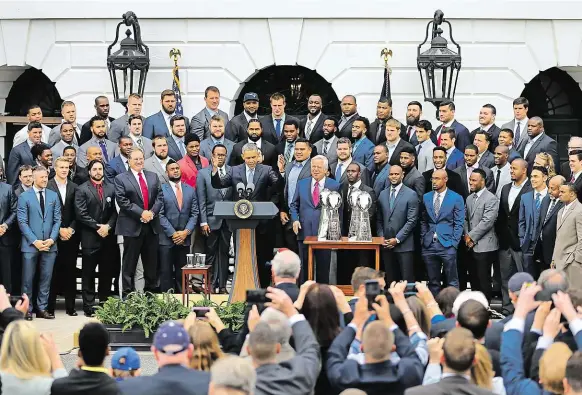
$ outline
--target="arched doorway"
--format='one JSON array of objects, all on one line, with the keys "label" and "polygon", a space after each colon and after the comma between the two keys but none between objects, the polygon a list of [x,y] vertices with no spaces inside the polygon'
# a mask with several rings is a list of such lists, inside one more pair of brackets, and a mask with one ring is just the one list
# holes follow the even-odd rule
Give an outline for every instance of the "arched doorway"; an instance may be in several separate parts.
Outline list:
[{"label": "arched doorway", "polygon": [[235,115],[243,111],[242,101],[245,93],[254,92],[259,95],[259,115],[270,114],[269,98],[272,93],[279,92],[286,96],[286,113],[295,116],[307,114],[307,99],[312,94],[317,93],[322,96],[323,106],[322,111],[327,114],[340,114],[340,104],[337,96],[330,83],[316,72],[302,66],[277,66],[273,65],[259,71],[248,80],[240,92],[236,102]]},{"label": "arched doorway", "polygon": [[561,161],[567,160],[567,142],[571,136],[582,136],[582,91],[579,85],[566,71],[554,67],[541,72],[527,84],[521,95],[530,101],[528,117],[539,116],[544,120],[544,125],[547,133],[558,142],[558,153]]},{"label": "arched doorway", "polygon": [[[33,68],[27,68],[18,78],[13,84],[6,100],[5,111],[12,116],[26,116],[29,106],[36,104],[40,106],[44,117],[49,117],[60,116],[60,108],[63,101],[53,82],[40,70]],[[5,144],[5,153],[7,158],[12,146],[12,141],[15,134],[23,125],[7,124]]]}]

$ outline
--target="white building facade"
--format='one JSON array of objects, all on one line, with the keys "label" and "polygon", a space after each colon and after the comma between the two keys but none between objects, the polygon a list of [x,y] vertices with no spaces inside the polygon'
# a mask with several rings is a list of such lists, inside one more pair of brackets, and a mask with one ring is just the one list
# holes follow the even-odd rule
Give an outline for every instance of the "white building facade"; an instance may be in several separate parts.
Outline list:
[{"label": "white building facade", "polygon": [[[146,1],[128,0],[108,1],[64,0],[0,1],[0,114],[4,109],[13,83],[27,67],[39,68],[55,85],[62,99],[75,101],[79,119],[82,123],[94,114],[93,103],[95,96],[102,94],[111,97],[111,85],[106,65],[106,50],[115,37],[115,28],[125,11],[134,11],[139,18],[143,41],[150,47],[151,65],[145,90],[144,115],[159,111],[159,92],[171,87],[173,63],[168,54],[172,48],[180,48],[182,55],[180,60],[184,113],[190,117],[202,108],[204,89],[209,85],[219,86],[222,98],[221,108],[233,115],[234,104],[246,82],[260,70],[273,65],[299,65],[314,70],[331,84],[338,97],[348,94],[357,96],[359,113],[373,119],[383,77],[382,48],[387,47],[393,51],[391,80],[394,118],[404,120],[407,102],[424,98],[416,64],[417,46],[424,40],[426,27],[438,7],[452,24],[454,38],[462,46],[462,66],[455,98],[458,120],[471,128],[476,127],[480,107],[487,102],[496,105],[498,126],[512,118],[512,100],[521,95],[525,85],[542,71],[556,67],[568,72],[575,81],[582,82],[582,1],[546,1],[495,0],[487,2],[410,0],[406,2],[390,0],[363,0],[359,2],[343,0],[280,0],[228,1],[170,0]],[[424,103],[424,117],[434,121],[435,108],[429,103]],[[120,104],[112,104],[111,116],[116,117],[124,113]],[[0,125],[0,153],[4,152],[5,125]]]}]

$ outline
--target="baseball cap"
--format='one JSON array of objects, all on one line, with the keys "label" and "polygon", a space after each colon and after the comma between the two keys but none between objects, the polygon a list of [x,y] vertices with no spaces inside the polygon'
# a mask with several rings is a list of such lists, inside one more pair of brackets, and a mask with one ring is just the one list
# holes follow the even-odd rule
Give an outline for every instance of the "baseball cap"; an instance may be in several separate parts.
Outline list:
[{"label": "baseball cap", "polygon": [[127,371],[134,371],[140,369],[141,365],[140,361],[140,357],[134,349],[130,347],[124,347],[119,349],[118,349],[111,359],[111,366],[113,369]]},{"label": "baseball cap", "polygon": [[520,291],[524,283],[533,283],[535,280],[529,273],[525,272],[518,272],[511,277],[508,282],[508,290],[514,293]]},{"label": "baseball cap", "polygon": [[250,101],[259,101],[259,98],[257,94],[253,92],[249,92],[245,94],[243,98],[243,102]]},{"label": "baseball cap", "polygon": [[175,321],[167,321],[160,326],[154,337],[153,346],[159,351],[168,355],[174,355],[182,352],[187,349],[190,343],[190,339],[188,333],[181,324]]}]

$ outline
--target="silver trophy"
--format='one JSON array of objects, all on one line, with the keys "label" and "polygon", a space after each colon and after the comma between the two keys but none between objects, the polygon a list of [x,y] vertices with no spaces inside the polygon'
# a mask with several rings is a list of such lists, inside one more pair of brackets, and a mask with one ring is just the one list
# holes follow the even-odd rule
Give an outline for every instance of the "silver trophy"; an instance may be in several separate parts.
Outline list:
[{"label": "silver trophy", "polygon": [[368,192],[362,191],[358,194],[357,201],[357,205],[360,212],[359,226],[358,227],[356,236],[356,240],[359,241],[372,242],[372,236],[370,222],[369,210],[372,205],[372,197]]},{"label": "silver trophy", "polygon": [[353,189],[349,196],[348,200],[348,204],[350,205],[351,210],[350,227],[349,225],[348,240],[351,241],[357,241],[357,237],[360,223],[361,211],[358,204],[358,198],[362,191],[358,189]]},{"label": "silver trophy", "polygon": [[323,241],[327,240],[327,235],[329,224],[329,215],[330,209],[329,211],[328,197],[331,191],[325,187],[320,194],[320,198],[321,212],[318,230],[318,241]]},{"label": "silver trophy", "polygon": [[339,214],[339,209],[342,203],[342,198],[339,192],[333,191],[328,195],[327,199],[329,210],[329,221],[327,235],[327,240],[332,241],[337,241],[341,240],[341,226]]}]

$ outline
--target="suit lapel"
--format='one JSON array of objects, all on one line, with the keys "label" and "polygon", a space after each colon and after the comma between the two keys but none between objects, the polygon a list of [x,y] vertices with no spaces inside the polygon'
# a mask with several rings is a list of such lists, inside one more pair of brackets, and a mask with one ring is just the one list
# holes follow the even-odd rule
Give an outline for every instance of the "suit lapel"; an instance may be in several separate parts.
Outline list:
[{"label": "suit lapel", "polygon": [[[390,205],[388,205],[390,213],[389,215],[389,219],[390,219],[398,204],[401,198],[401,196],[403,193],[403,189],[404,185],[402,183],[402,185],[400,188],[400,189],[395,198],[394,205],[393,209],[390,208]],[[389,194],[390,197],[390,188],[388,188]]]},{"label": "suit lapel", "polygon": [[[531,146],[528,152],[528,154],[526,158],[525,157],[526,161],[534,151],[534,150],[541,142],[544,137],[545,136],[540,136]],[[525,150],[525,145],[524,147],[524,152]],[[521,138],[520,139],[521,141]]]},{"label": "suit lapel", "polygon": [[142,203],[144,202],[140,186],[139,185],[133,174],[133,172],[128,172],[128,178],[130,182],[138,193],[138,195],[142,201]]},{"label": "suit lapel", "polygon": [[[161,187],[165,190],[165,193],[169,195],[171,200],[173,201],[176,206],[178,210],[178,212],[180,212],[180,208],[178,204],[176,196],[173,190],[173,187],[169,184],[165,184]],[[183,194],[184,196],[184,191],[182,187]]]},{"label": "suit lapel", "polygon": [[434,191],[432,191],[428,193],[428,199],[429,201],[427,205],[426,206],[427,211],[432,218],[436,221],[437,219],[435,215],[434,208]]},{"label": "suit lapel", "polygon": [[[100,202],[99,196],[97,191],[92,182],[90,181],[89,180],[88,187],[89,191],[92,193],[95,198],[96,202]],[[105,203],[105,198],[106,200],[105,193],[105,185],[107,184],[102,184],[104,195],[103,201],[101,201],[101,205],[97,206],[100,207],[100,211],[103,212]]]},{"label": "suit lapel", "polygon": [[163,129],[166,131],[166,135],[169,136],[170,136],[170,130],[168,130],[168,127],[165,121],[165,119],[162,113],[162,111],[158,112],[158,114],[160,119],[160,123],[163,125]]},{"label": "suit lapel", "polygon": [[308,177],[311,173],[311,165],[310,160],[309,158],[303,167],[299,175],[299,178],[297,179],[302,179]]},{"label": "suit lapel", "polygon": [[255,167],[255,170],[253,174],[253,181],[252,181],[255,186],[255,190],[256,190],[260,176],[261,168],[263,167]]}]

